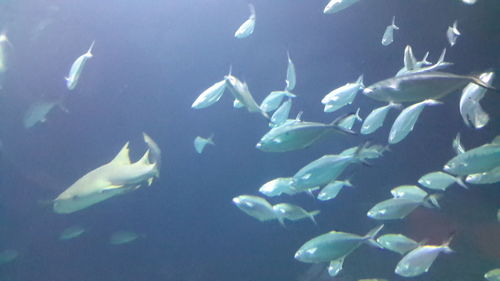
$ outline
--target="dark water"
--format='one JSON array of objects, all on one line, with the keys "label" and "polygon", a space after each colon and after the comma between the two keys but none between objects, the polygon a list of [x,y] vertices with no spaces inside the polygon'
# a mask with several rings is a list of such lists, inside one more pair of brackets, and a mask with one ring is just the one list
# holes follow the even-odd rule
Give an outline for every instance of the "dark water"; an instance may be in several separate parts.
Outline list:
[{"label": "dark water", "polygon": [[[268,127],[259,115],[234,110],[228,95],[211,108],[195,111],[189,107],[200,92],[223,77],[232,64],[234,74],[246,81],[259,102],[269,91],[283,89],[286,66],[286,50],[290,51],[297,70],[297,87],[292,116],[303,109],[304,119],[328,122],[339,114],[324,114],[319,100],[329,91],[364,74],[366,84],[392,76],[402,65],[404,45],[411,44],[419,60],[428,49],[434,62],[447,43],[445,33],[448,26],[457,18],[462,35],[456,46],[448,49],[447,60],[456,63],[449,71],[456,73],[476,73],[500,67],[500,6],[496,0],[479,0],[475,6],[466,6],[454,0],[417,0],[413,1],[365,0],[338,14],[322,15],[325,1],[301,0],[254,0],[258,22],[251,38],[236,40],[233,36],[235,30],[248,16],[247,2],[223,0],[61,1],[1,1],[0,23],[7,28],[13,47],[10,54],[11,62],[0,101],[0,137],[3,143],[0,173],[0,249],[18,249],[20,257],[11,263],[0,266],[0,280],[39,281],[94,280],[257,281],[297,280],[310,267],[293,259],[293,253],[308,239],[333,229],[362,234],[378,223],[366,217],[366,211],[375,203],[388,198],[390,188],[402,184],[414,184],[422,174],[440,169],[453,155],[451,141],[459,130],[467,148],[483,145],[499,133],[500,99],[494,93],[487,95],[483,103],[492,120],[479,132],[465,127],[458,112],[459,95],[449,95],[442,106],[425,109],[412,134],[370,167],[357,166],[348,171],[356,188],[344,191],[335,201],[319,202],[303,195],[273,199],[273,203],[292,202],[309,209],[321,209],[317,227],[306,221],[289,224],[286,230],[274,222],[262,223],[245,215],[232,205],[231,198],[243,194],[256,194],[259,186],[272,178],[289,176],[314,159],[369,140],[386,144],[389,124],[370,137],[344,137],[327,139],[306,150],[282,154],[264,153],[253,148]],[[419,209],[403,221],[387,223],[385,232],[402,232],[417,240],[428,238],[430,243],[441,243],[452,231],[457,234],[452,246],[457,253],[439,257],[430,272],[413,280],[468,281],[481,280],[484,272],[500,265],[500,226],[494,219],[500,200],[500,191],[492,185],[464,190],[454,186],[447,191],[440,210]],[[137,159],[146,150],[141,133],[146,131],[158,142],[164,154],[160,180],[151,186],[69,215],[54,214],[47,202],[90,170],[110,160],[127,140],[131,141],[132,158]],[[363,246],[346,260],[344,271],[338,279],[347,281],[373,277],[403,280],[392,273],[399,256]],[[45,123],[28,130],[22,126],[23,115],[30,104],[42,98],[66,96],[67,114],[55,108]],[[74,59],[85,51],[95,39],[94,57],[88,62],[76,90],[68,92],[63,79]],[[133,243],[116,247],[107,244],[109,235],[116,230],[132,230],[145,236]],[[60,241],[56,238],[63,229],[76,223],[87,226],[87,233],[75,240]],[[191,145],[196,135],[206,136],[214,132],[216,145],[198,156]],[[385,48],[380,43],[382,34],[394,14],[400,30],[395,32],[395,43]],[[363,117],[380,104],[359,96],[353,105],[338,112],[345,113],[361,107]],[[388,122],[396,117],[396,111],[389,113]]]}]

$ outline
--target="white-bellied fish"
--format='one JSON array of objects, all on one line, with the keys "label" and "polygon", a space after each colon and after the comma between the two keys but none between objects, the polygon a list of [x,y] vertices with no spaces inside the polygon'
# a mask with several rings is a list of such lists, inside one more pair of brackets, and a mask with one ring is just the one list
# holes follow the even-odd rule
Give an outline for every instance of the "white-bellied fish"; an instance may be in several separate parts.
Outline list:
[{"label": "white-bellied fish", "polygon": [[324,201],[330,200],[336,198],[339,193],[343,188],[344,187],[352,187],[352,185],[350,181],[349,180],[341,181],[336,180],[328,184],[321,190],[317,196],[318,201],[319,200]]},{"label": "white-bellied fish", "polygon": [[202,92],[193,103],[191,107],[195,109],[200,109],[208,107],[219,101],[223,94],[226,88],[227,82],[224,80],[217,82]]},{"label": "white-bellied fish", "polygon": [[206,145],[210,144],[211,145],[215,145],[215,143],[213,140],[214,135],[213,134],[206,138],[202,138],[204,137],[197,136],[194,141],[194,146],[197,153],[201,154],[204,150],[206,146]]},{"label": "white-bellied fish", "polygon": [[332,132],[338,132],[351,134],[355,134],[354,132],[346,130],[338,125],[344,118],[348,118],[350,115],[339,117],[329,124],[327,124],[316,122],[307,122],[298,120],[294,120],[293,122],[283,124],[282,126],[274,127],[265,134],[256,145],[256,148],[265,152],[284,152],[302,149],[311,146],[312,144],[328,134]]},{"label": "white-bellied fish", "polygon": [[256,20],[256,14],[254,6],[251,4],[249,4],[250,14],[249,18],[238,28],[234,35],[236,38],[241,39],[249,37],[254,31]]},{"label": "white-bellied fish", "polygon": [[388,105],[377,108],[372,111],[365,119],[362,124],[362,126],[360,132],[362,134],[370,134],[374,132],[384,125],[384,121],[388,113],[391,108],[400,108],[401,106],[402,105],[391,103],[388,104]]},{"label": "white-bellied fish", "polygon": [[423,245],[416,248],[406,254],[399,262],[396,267],[395,272],[397,274],[404,277],[414,277],[422,274],[428,271],[437,257],[441,253],[452,253],[453,251],[449,246],[451,238],[445,242],[441,245]]},{"label": "white-bellied fish", "polygon": [[328,262],[345,257],[351,253],[364,243],[368,243],[375,246],[380,247],[374,240],[384,225],[381,225],[371,230],[364,236],[343,232],[332,231],[316,237],[303,244],[295,254],[295,259],[307,263],[315,263]]},{"label": "white-bellied fish", "polygon": [[268,201],[263,198],[257,196],[247,195],[242,195],[235,197],[231,200],[237,207],[248,215],[255,218],[260,221],[267,221],[277,219],[277,217],[273,209],[273,207]]},{"label": "white-bellied fish", "polygon": [[462,176],[487,172],[499,166],[500,166],[500,136],[498,136],[491,142],[469,150],[455,156],[446,163],[443,170],[453,175]]},{"label": "white-bellied fish", "polygon": [[293,178],[289,177],[287,178],[277,178],[267,182],[259,188],[259,192],[269,197],[279,196],[284,193],[290,195],[294,194],[295,190],[292,185],[293,181]]},{"label": "white-bellied fish", "polygon": [[[462,94],[460,101],[460,113],[463,119],[465,124],[469,127],[473,127],[477,129],[483,128],[489,121],[489,115],[484,110],[479,103],[486,93],[486,89],[480,87],[474,84],[470,83],[463,89]],[[488,85],[490,85],[494,77],[494,72],[487,72],[482,74],[478,78]]]},{"label": "white-bellied fish", "polygon": [[345,9],[359,1],[360,0],[330,0],[328,4],[325,7],[323,13],[326,14],[333,14]]},{"label": "white-bellied fish", "polygon": [[404,109],[398,116],[394,122],[392,126],[390,131],[388,140],[389,144],[393,144],[397,143],[401,141],[413,130],[414,126],[420,115],[425,106],[429,106],[442,104],[442,102],[434,100],[429,99],[412,105]]},{"label": "white-bellied fish", "polygon": [[412,250],[418,247],[420,244],[412,239],[409,238],[402,234],[384,234],[377,238],[377,243],[383,247],[383,248],[397,253],[403,255]]},{"label": "white-bellied fish", "polygon": [[339,124],[339,127],[341,127],[348,130],[352,130],[352,128],[354,125],[354,124],[356,121],[361,122],[364,120],[359,116],[360,108],[358,108],[355,113],[356,114],[351,115],[347,118],[343,119]]},{"label": "white-bellied fish", "polygon": [[378,203],[374,206],[367,212],[367,216],[374,219],[379,220],[390,220],[403,219],[417,208],[420,206],[431,207],[438,207],[437,202],[438,194],[433,194],[419,200],[411,199],[407,197],[392,198]]},{"label": "white-bellied fish", "polygon": [[289,98],[278,107],[274,113],[272,114],[269,125],[270,127],[274,127],[281,126],[288,118],[292,105],[292,99]]},{"label": "white-bellied fish", "polygon": [[394,35],[393,35],[395,30],[399,30],[399,28],[395,23],[395,16],[393,16],[391,24],[387,26],[385,30],[382,38],[381,43],[383,46],[387,46],[391,44],[392,43],[394,39]]},{"label": "white-bellied fish", "polygon": [[457,133],[457,134],[452,143],[452,147],[453,149],[457,155],[465,152],[465,149],[462,143],[461,142],[461,138],[460,133]]},{"label": "white-bellied fish", "polygon": [[484,274],[484,278],[488,280],[489,281],[500,281],[500,268],[495,269],[491,270]]},{"label": "white-bellied fish", "polygon": [[449,44],[453,47],[456,43],[458,36],[462,35],[461,34],[458,29],[457,25],[457,21],[455,19],[452,26],[449,26],[446,33]]},{"label": "white-bellied fish", "polygon": [[291,98],[295,98],[297,96],[287,91],[273,91],[261,102],[260,107],[263,112],[270,112],[276,110],[280,105],[285,97]]},{"label": "white-bellied fish", "polygon": [[500,182],[500,166],[497,167],[487,172],[486,172],[468,175],[466,178],[466,182],[468,183],[475,184],[492,184]]},{"label": "white-bellied fish", "polygon": [[473,76],[459,75],[448,73],[432,72],[412,73],[401,76],[390,78],[376,83],[367,87],[363,90],[363,94],[373,99],[380,101],[389,103],[418,102],[428,99],[437,99],[442,98],[447,95],[464,87],[469,83],[473,83],[487,89],[493,90],[498,92],[499,90],[491,87],[478,78]]},{"label": "white-bellied fish", "polygon": [[70,90],[74,90],[77,85],[82,72],[85,65],[88,60],[93,57],[92,51],[94,46],[94,40],[88,50],[88,51],[76,59],[73,63],[70,69],[68,76],[64,79],[66,79],[67,88]]},{"label": "white-bellied fish", "polygon": [[348,83],[340,87],[333,90],[322,98],[321,103],[325,105],[324,112],[333,112],[347,105],[352,103],[356,96],[358,92],[364,88],[363,79],[363,75],[360,75],[357,81],[352,83]]},{"label": "white-bellied fish", "polygon": [[296,221],[301,220],[307,218],[311,220],[315,224],[317,224],[314,217],[320,213],[320,211],[316,210],[308,212],[301,207],[293,204],[287,203],[280,203],[273,206],[273,209],[280,223],[284,226],[284,220],[286,219],[292,221]]},{"label": "white-bellied fish", "polygon": [[141,235],[131,231],[117,231],[113,233],[112,234],[109,239],[109,243],[112,245],[118,245],[131,243],[141,237]]},{"label": "white-bellied fish", "polygon": [[80,225],[74,225],[63,230],[59,236],[59,239],[62,240],[68,240],[76,238],[80,236],[86,231],[85,228]]},{"label": "white-bellied fish", "polygon": [[112,161],[89,172],[79,179],[59,195],[53,201],[53,208],[54,212],[61,214],[73,213],[115,196],[137,189],[144,183],[151,182],[151,179],[157,176],[157,164],[149,162],[149,148],[146,152],[136,163],[130,163],[128,141],[122,148]]},{"label": "white-bellied fish", "polygon": [[468,189],[468,188],[460,177],[456,177],[446,173],[439,171],[433,172],[423,175],[418,181],[419,184],[430,189],[444,191],[451,185],[455,183],[463,187],[464,188]]},{"label": "white-bellied fish", "polygon": [[267,119],[269,119],[268,114],[262,110],[256,102],[249,90],[247,84],[241,81],[233,75],[230,74],[225,76],[225,79],[227,87],[233,95],[239,102],[243,104],[246,109],[250,112],[255,113],[259,113]]},{"label": "white-bellied fish", "polygon": [[424,200],[428,195],[429,194],[417,186],[415,185],[401,185],[391,189],[391,195],[395,198],[403,198],[418,201]]},{"label": "white-bellied fish", "polygon": [[286,91],[291,91],[295,88],[296,84],[296,73],[294,64],[290,57],[289,51],[288,53],[287,51],[287,56],[288,62],[287,66],[286,85]]}]

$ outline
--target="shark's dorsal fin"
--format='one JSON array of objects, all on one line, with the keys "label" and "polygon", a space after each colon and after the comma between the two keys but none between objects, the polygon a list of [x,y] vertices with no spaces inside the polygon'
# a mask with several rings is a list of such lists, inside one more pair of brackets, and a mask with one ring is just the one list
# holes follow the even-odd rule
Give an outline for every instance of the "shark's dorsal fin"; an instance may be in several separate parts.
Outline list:
[{"label": "shark's dorsal fin", "polygon": [[129,156],[129,142],[126,142],[126,143],[121,149],[119,152],[111,162],[117,164],[126,165],[131,164]]},{"label": "shark's dorsal fin", "polygon": [[147,150],[141,158],[142,159],[140,159],[135,163],[141,164],[148,165],[152,164],[149,161],[149,159],[150,149],[147,149]]}]

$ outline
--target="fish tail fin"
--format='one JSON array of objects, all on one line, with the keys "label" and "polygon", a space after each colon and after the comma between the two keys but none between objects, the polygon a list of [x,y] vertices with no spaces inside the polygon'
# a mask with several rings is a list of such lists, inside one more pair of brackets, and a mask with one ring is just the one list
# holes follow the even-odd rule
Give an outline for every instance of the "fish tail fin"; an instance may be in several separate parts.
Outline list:
[{"label": "fish tail fin", "polygon": [[349,114],[345,114],[338,117],[329,124],[332,128],[333,127],[338,130],[347,134],[356,135],[357,135],[357,133],[349,129],[341,127],[339,125],[342,121],[355,115],[355,113],[351,113]]},{"label": "fish tail fin", "polygon": [[456,19],[453,23],[452,27],[453,31],[454,34],[457,35],[461,35],[460,31],[458,29],[458,22]]},{"label": "fish tail fin", "polygon": [[303,111],[300,111],[297,115],[295,119],[297,121],[301,121],[301,118],[303,114]]},{"label": "fish tail fin", "polygon": [[469,189],[467,185],[464,183],[463,178],[459,177],[455,177],[455,182],[462,187],[466,189]]},{"label": "fish tail fin", "polygon": [[317,223],[315,219],[315,216],[319,214],[320,212],[319,210],[315,210],[307,213],[308,216],[315,225],[317,225]]},{"label": "fish tail fin", "polygon": [[306,193],[313,198],[315,198],[314,194],[313,193],[314,189],[313,191],[313,188],[308,188],[307,190],[306,188]]},{"label": "fish tail fin", "polygon": [[351,181],[351,178],[350,177],[344,180],[344,185],[350,187],[354,187],[354,186]]},{"label": "fish tail fin", "polygon": [[0,34],[0,42],[5,42],[12,48],[14,47],[10,40],[9,39],[7,35],[7,31],[5,28]]},{"label": "fish tail fin", "polygon": [[279,222],[282,227],[286,228],[286,225],[283,217],[278,215],[277,218]]},{"label": "fish tail fin", "polygon": [[453,63],[444,61],[446,53],[446,48],[444,48],[438,60],[435,65],[438,66],[442,67],[446,66],[450,66],[454,64]]},{"label": "fish tail fin", "polygon": [[225,76],[231,76],[232,74],[232,64],[230,64],[228,74]]},{"label": "fish tail fin", "polygon": [[251,15],[250,17],[254,19],[256,18],[256,13],[255,8],[253,4],[249,3],[248,5],[250,10]]},{"label": "fish tail fin", "polygon": [[369,244],[373,246],[378,248],[382,248],[380,244],[377,242],[376,241],[376,237],[381,230],[383,229],[384,225],[385,224],[382,224],[370,230],[364,237],[364,238],[367,242]]},{"label": "fish tail fin", "polygon": [[446,240],[442,243],[441,247],[443,247],[444,248],[446,253],[451,253],[455,251],[449,247],[454,238],[457,232],[453,231]]},{"label": "fish tail fin", "polygon": [[360,108],[358,108],[355,113],[355,117],[357,121],[358,120],[360,122],[364,121],[363,120],[360,116],[359,114],[360,112]]},{"label": "fish tail fin", "polygon": [[214,133],[213,133],[207,138],[207,142],[212,145],[215,145],[215,142],[213,141],[214,137]]},{"label": "fish tail fin", "polygon": [[429,51],[427,51],[424,56],[422,60],[422,62],[424,65],[428,65],[432,63],[427,60],[429,55]]},{"label": "fish tail fin", "polygon": [[472,76],[468,77],[472,80],[471,82],[483,88],[500,93],[500,88],[496,88],[485,82],[478,77],[474,76]]},{"label": "fish tail fin", "polygon": [[430,206],[437,208],[441,208],[441,207],[438,201],[444,195],[440,194],[437,194],[437,193],[435,194],[431,194],[425,197],[424,200],[430,203]]},{"label": "fish tail fin", "polygon": [[146,165],[151,165],[150,161],[149,160],[150,149],[147,149],[145,153],[144,152],[143,156],[136,162],[139,163]]},{"label": "fish tail fin", "polygon": [[93,57],[92,51],[94,47],[95,41],[95,40],[93,41],[92,42],[87,52],[87,54],[89,57]]},{"label": "fish tail fin", "polygon": [[364,76],[365,75],[361,74],[356,81],[356,84],[360,85],[360,88],[364,89],[365,88],[364,81]]},{"label": "fish tail fin", "polygon": [[395,21],[395,16],[393,16],[392,20],[391,25],[394,29],[399,30],[399,28],[400,27],[396,26]]},{"label": "fish tail fin", "polygon": [[370,141],[367,141],[360,145],[359,145],[354,153],[354,158],[358,161],[367,166],[371,167],[371,165],[366,159],[366,158],[363,153],[364,151],[371,143]]}]

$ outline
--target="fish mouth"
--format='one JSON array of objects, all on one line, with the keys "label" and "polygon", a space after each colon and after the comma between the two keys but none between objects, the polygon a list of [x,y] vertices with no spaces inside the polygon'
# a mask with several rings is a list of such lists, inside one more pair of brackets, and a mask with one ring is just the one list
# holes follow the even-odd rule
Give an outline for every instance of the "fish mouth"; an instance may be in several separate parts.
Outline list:
[{"label": "fish mouth", "polygon": [[232,202],[237,205],[239,205],[241,202],[242,201],[238,198],[236,197],[232,199]]},{"label": "fish mouth", "polygon": [[374,92],[375,91],[371,88],[367,88],[363,89],[362,93],[365,95],[368,95]]},{"label": "fish mouth", "polygon": [[260,142],[258,143],[257,143],[255,147],[258,149],[259,149],[263,146],[261,142]]},{"label": "fish mouth", "polygon": [[445,165],[443,169],[444,171],[449,172],[451,169],[452,168],[448,165]]}]

